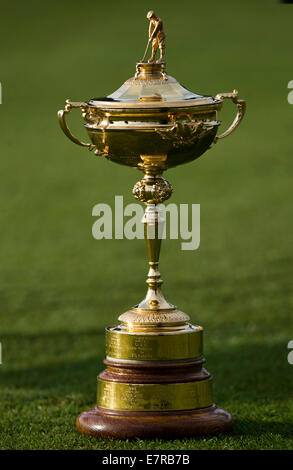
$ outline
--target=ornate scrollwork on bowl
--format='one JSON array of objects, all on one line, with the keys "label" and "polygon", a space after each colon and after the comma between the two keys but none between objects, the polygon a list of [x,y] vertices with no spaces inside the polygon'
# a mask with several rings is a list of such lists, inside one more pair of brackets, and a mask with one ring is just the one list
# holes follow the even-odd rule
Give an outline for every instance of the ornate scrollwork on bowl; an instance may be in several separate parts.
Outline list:
[{"label": "ornate scrollwork on bowl", "polygon": [[173,127],[167,130],[161,130],[157,129],[156,132],[165,140],[170,142],[174,148],[179,148],[183,146],[191,146],[195,144],[202,136],[205,132],[211,128],[211,124],[207,121],[187,122],[183,122],[177,121],[173,126]]}]

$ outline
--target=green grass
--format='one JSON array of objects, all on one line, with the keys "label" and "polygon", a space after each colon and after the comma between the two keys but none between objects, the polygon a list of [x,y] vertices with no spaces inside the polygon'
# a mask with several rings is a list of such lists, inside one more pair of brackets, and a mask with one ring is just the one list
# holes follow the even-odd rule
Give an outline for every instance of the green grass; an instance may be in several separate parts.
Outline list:
[{"label": "green grass", "polygon": [[[232,433],[218,437],[175,441],[101,441],[76,434],[74,425],[77,414],[95,403],[96,375],[103,367],[105,326],[117,322],[117,316],[145,296],[146,255],[143,241],[94,240],[91,235],[93,205],[99,202],[114,203],[114,194],[123,195],[125,203],[132,202],[131,187],[141,177],[138,172],[97,158],[68,141],[58,128],[56,111],[62,107],[65,99],[81,100],[111,92],[134,73],[134,65],[144,51],[146,40],[145,12],[153,6],[144,2],[114,2],[110,4],[88,1],[22,2],[18,0],[1,6],[1,62],[0,77],[3,87],[3,103],[0,107],[1,198],[0,277],[0,336],[4,361],[0,368],[0,449],[293,449],[292,367],[287,362],[287,343],[293,338],[292,291],[292,144],[293,107],[287,103],[287,84],[292,78],[292,5],[282,5],[275,1],[217,2],[157,1],[155,6],[166,25],[168,72],[193,91],[206,94],[230,91],[236,87],[248,102],[247,116],[235,134],[217,145],[198,161],[169,171],[166,175],[176,188],[171,202],[201,203],[201,247],[193,252],[180,251],[180,241],[165,241],[162,248],[161,265],[166,297],[191,316],[192,322],[204,325],[207,367],[214,375],[214,395],[216,403],[233,414],[235,424]],[[77,110],[71,120],[74,131],[86,139]],[[223,127],[228,125],[235,110],[228,103],[223,113]]]}]

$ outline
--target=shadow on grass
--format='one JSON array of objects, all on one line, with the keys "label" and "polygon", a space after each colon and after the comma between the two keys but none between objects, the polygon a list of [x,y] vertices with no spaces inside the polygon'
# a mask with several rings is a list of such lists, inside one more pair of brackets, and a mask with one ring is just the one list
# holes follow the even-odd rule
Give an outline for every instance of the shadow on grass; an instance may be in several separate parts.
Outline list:
[{"label": "shadow on grass", "polygon": [[95,388],[96,376],[103,368],[105,337],[105,329],[100,329],[77,333],[63,331],[51,333],[30,335],[5,335],[1,337],[2,342],[5,353],[3,363],[0,369],[0,386],[12,390],[32,389],[42,391],[69,393],[78,393],[87,394]]},{"label": "shadow on grass", "polygon": [[292,420],[282,420],[282,422],[275,421],[273,420],[267,421],[256,419],[254,420],[234,420],[233,427],[230,433],[233,437],[248,436],[257,437],[263,434],[270,433],[274,435],[279,435],[285,437],[292,437]]}]

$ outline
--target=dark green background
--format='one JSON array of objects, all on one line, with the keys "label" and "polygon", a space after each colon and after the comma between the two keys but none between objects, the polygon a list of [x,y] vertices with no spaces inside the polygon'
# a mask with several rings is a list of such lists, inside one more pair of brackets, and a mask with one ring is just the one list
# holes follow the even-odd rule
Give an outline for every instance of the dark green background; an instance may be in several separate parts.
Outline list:
[{"label": "dark green background", "polygon": [[[3,88],[3,103],[0,107],[1,199],[0,284],[2,363],[0,367],[0,448],[5,449],[137,449],[269,449],[293,448],[292,427],[293,414],[292,383],[293,366],[287,363],[287,344],[293,337],[292,294],[292,136],[293,108],[287,101],[287,84],[292,78],[292,27],[293,5],[283,5],[275,1],[200,1],[113,2],[61,0],[17,2],[1,2],[1,57],[0,78]],[[143,54],[147,38],[146,12],[152,8],[163,18],[167,36],[167,72],[196,93],[213,94],[237,89],[248,104],[247,114],[239,130],[218,144],[198,161],[170,170],[166,175],[176,188],[171,202],[201,204],[201,245],[198,251],[181,251],[179,241],[164,241],[161,260],[165,296],[205,327],[205,352],[208,368],[214,375],[214,400],[233,414],[235,425],[232,434],[212,438],[167,442],[133,442],[99,441],[76,434],[74,424],[77,414],[95,403],[96,375],[103,368],[104,346],[104,327],[116,321],[118,315],[143,298],[145,292],[146,258],[144,243],[138,240],[94,240],[91,234],[93,205],[100,202],[114,204],[114,195],[123,195],[126,203],[132,202],[131,187],[142,176],[135,170],[113,164],[68,141],[58,127],[56,112],[63,107],[66,97],[78,101],[110,93],[135,72],[135,63]],[[76,111],[70,122],[75,133],[86,138],[80,114]],[[229,124],[235,111],[232,105],[225,103],[222,130]]]}]

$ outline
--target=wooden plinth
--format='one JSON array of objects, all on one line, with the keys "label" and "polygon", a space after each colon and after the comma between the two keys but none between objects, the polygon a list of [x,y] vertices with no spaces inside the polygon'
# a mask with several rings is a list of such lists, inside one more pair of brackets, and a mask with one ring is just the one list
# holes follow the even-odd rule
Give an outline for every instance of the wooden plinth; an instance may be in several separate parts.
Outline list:
[{"label": "wooden plinth", "polygon": [[188,438],[207,435],[215,435],[230,429],[232,420],[231,416],[228,412],[213,405],[209,408],[186,411],[145,412],[111,411],[96,407],[81,413],[76,422],[78,432],[101,438],[132,439],[138,438],[145,439],[164,438],[162,439]]}]

